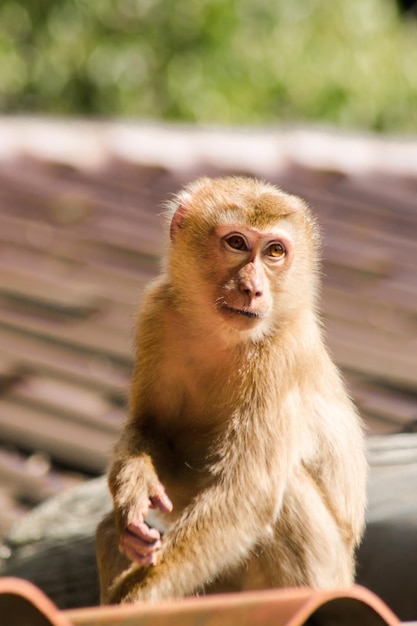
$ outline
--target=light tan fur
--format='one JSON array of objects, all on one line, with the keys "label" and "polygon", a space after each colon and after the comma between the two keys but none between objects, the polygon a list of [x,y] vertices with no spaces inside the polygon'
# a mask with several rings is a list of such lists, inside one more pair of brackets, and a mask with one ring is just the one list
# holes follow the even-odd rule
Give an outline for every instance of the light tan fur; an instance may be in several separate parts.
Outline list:
[{"label": "light tan fur", "polygon": [[[263,182],[238,177],[219,179],[200,178],[178,195],[168,208],[170,235],[163,270],[147,291],[138,318],[136,364],[131,387],[130,411],[108,474],[115,511],[100,524],[97,535],[97,550],[103,602],[159,601],[170,598],[222,590],[308,585],[319,589],[350,585],[354,578],[354,552],[362,533],[364,521],[366,468],[361,423],[324,344],[316,307],[319,285],[319,235],[315,221],[304,201]],[[125,557],[136,540],[137,527],[151,506],[162,524],[162,541],[155,530],[155,546],[149,546],[149,565]],[[155,526],[148,516],[148,526]]]}]

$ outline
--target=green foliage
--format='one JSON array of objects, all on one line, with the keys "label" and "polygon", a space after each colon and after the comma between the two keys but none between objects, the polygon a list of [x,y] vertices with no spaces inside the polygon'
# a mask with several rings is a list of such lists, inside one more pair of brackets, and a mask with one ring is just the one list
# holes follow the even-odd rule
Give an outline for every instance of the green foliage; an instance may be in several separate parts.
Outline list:
[{"label": "green foliage", "polygon": [[209,123],[277,123],[299,121],[324,121],[341,126],[396,131],[416,131],[417,125],[417,23],[400,18],[393,0],[159,0],[0,0],[0,107],[3,112],[37,112],[57,114],[142,117]]}]

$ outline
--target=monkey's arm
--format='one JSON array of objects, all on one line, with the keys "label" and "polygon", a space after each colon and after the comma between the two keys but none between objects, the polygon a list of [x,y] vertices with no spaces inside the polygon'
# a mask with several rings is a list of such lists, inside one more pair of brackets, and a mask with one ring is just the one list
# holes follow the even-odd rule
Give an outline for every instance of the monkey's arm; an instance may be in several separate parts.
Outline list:
[{"label": "monkey's arm", "polygon": [[157,508],[163,513],[169,513],[172,509],[172,504],[157,476],[149,453],[142,449],[138,443],[134,444],[138,437],[137,433],[129,435],[128,427],[116,448],[113,462],[110,469],[108,478],[109,486],[113,499],[115,516],[116,530],[118,537],[119,549],[131,559],[143,565],[152,564],[156,562],[155,552],[160,549],[160,533],[146,524],[145,519],[150,508]]},{"label": "monkey's arm", "polygon": [[[326,362],[325,378],[316,392],[311,390],[308,395],[311,405],[310,417],[311,440],[315,439],[318,452],[314,466],[313,477],[323,492],[327,494],[327,502],[340,528],[344,528],[347,537],[351,537],[352,544],[357,544],[363,532],[366,497],[367,465],[365,451],[365,439],[361,421],[345,390],[344,385],[338,372],[326,355]],[[320,382],[317,376],[316,383]]]},{"label": "monkey's arm", "polygon": [[113,459],[108,476],[109,488],[113,498],[116,530],[120,550],[132,560],[142,565],[156,563],[155,553],[160,547],[160,534],[158,530],[149,527],[144,521],[150,509],[158,509],[163,513],[170,513],[173,507],[172,503],[159,479],[153,460],[157,456],[153,442],[146,434],[145,416],[152,412],[147,403],[154,379],[158,379],[159,367],[161,360],[161,349],[163,322],[160,313],[166,309],[159,305],[159,299],[164,297],[165,288],[157,282],[144,295],[144,310],[137,321],[136,357],[129,398],[129,415],[120,439],[114,450]]}]

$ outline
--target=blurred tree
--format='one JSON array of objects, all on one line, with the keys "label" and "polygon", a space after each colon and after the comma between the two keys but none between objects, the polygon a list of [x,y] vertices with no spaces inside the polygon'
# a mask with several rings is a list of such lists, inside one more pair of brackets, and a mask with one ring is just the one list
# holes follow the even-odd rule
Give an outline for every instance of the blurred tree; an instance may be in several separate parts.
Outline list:
[{"label": "blurred tree", "polygon": [[209,123],[266,123],[302,121],[323,121],[348,127],[359,127],[380,130],[416,130],[417,123],[417,23],[401,19],[396,3],[392,0],[293,0],[114,0],[0,0],[0,107],[3,112],[36,112],[55,114],[143,117]]},{"label": "blurred tree", "polygon": [[417,0],[397,0],[400,9],[411,14],[416,15],[417,13]]}]

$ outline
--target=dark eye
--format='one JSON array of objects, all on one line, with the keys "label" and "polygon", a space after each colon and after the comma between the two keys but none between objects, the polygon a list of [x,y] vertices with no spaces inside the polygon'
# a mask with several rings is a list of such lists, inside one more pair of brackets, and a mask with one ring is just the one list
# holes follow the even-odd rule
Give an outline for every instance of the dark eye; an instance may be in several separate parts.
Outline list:
[{"label": "dark eye", "polygon": [[266,251],[268,256],[275,258],[280,258],[284,256],[286,252],[285,248],[282,243],[277,242],[273,242],[275,243],[270,244],[267,249]]},{"label": "dark eye", "polygon": [[246,241],[243,236],[237,234],[233,234],[225,238],[225,240],[229,247],[230,247],[235,250],[248,250],[247,246]]}]

